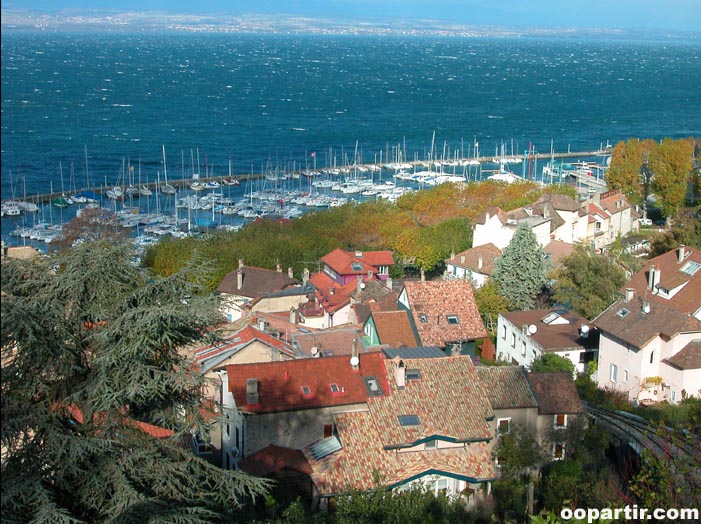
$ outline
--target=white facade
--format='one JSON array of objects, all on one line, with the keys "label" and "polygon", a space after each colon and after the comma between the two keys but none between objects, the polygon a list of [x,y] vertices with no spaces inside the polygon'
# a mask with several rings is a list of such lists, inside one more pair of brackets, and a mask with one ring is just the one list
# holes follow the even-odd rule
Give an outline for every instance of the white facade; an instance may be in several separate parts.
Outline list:
[{"label": "white facade", "polygon": [[516,229],[516,225],[507,226],[501,222],[499,216],[495,215],[491,216],[487,214],[484,224],[475,224],[473,235],[473,242],[472,247],[475,247],[491,243],[503,250],[510,242]]},{"label": "white facade", "polygon": [[661,336],[657,336],[640,349],[603,333],[600,339],[597,379],[598,387],[606,389],[613,389],[627,393],[630,400],[647,401],[645,400],[659,401],[666,400],[672,403],[679,402],[682,398],[682,391],[691,396],[701,396],[701,369],[680,370],[662,361],[675,355],[690,342],[700,338],[701,334],[696,332],[680,334],[666,341]]}]

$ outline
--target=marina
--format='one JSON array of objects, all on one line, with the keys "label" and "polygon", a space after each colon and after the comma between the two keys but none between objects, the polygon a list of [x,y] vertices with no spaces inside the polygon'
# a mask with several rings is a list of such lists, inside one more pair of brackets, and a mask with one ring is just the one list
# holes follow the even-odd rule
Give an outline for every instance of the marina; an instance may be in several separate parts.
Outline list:
[{"label": "marina", "polygon": [[[150,183],[104,186],[72,192],[49,193],[2,201],[2,238],[5,245],[32,245],[44,251],[61,239],[62,225],[92,208],[106,210],[115,215],[120,225],[135,239],[137,246],[144,247],[165,236],[179,237],[217,230],[237,231],[245,224],[259,218],[290,220],[311,212],[357,202],[376,200],[395,202],[404,194],[446,183],[464,183],[488,180],[509,183],[526,180],[541,184],[564,183],[575,185],[583,197],[605,189],[604,176],[610,151],[594,151],[485,157],[455,158],[450,160],[404,161],[399,148],[393,162],[310,168],[295,171],[273,168],[264,173],[234,174],[218,177],[207,176]],[[563,161],[570,158],[585,159],[569,163]],[[548,158],[549,162],[538,165],[538,161]]]}]

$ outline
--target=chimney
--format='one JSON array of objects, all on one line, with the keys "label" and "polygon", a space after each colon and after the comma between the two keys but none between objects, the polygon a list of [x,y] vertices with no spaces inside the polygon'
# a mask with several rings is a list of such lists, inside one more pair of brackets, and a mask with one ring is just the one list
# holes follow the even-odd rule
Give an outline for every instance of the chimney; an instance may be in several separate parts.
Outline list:
[{"label": "chimney", "polygon": [[240,267],[237,271],[237,288],[238,290],[242,289],[243,283],[243,273],[241,268]]},{"label": "chimney", "polygon": [[400,360],[394,369],[394,376],[397,387],[401,389],[405,387],[406,381],[406,370],[404,362]]},{"label": "chimney", "polygon": [[355,257],[358,258],[362,258],[363,254],[361,251],[355,251]]},{"label": "chimney", "polygon": [[683,244],[679,246],[678,253],[678,262],[681,263],[682,263],[685,257],[685,244],[684,246]]},{"label": "chimney", "polygon": [[648,287],[650,290],[654,290],[655,282],[655,265],[651,265],[648,270]]},{"label": "chimney", "polygon": [[329,295],[334,295],[334,293],[335,291],[333,286],[332,286],[330,287],[329,288]]},{"label": "chimney", "polygon": [[354,357],[358,357],[358,339],[357,335],[356,335],[353,340],[352,345],[352,356]]},{"label": "chimney", "polygon": [[258,328],[260,331],[264,331],[265,329],[266,322],[265,321],[263,318],[259,318],[258,321]]},{"label": "chimney", "polygon": [[451,250],[450,259],[453,260],[455,259],[455,255],[456,255],[454,251],[455,250]]},{"label": "chimney", "polygon": [[238,263],[239,265],[238,264],[239,269],[242,269],[244,267],[244,263],[243,259],[239,259]]},{"label": "chimney", "polygon": [[634,294],[634,289],[632,288],[626,288],[625,293],[625,302],[629,302],[633,300]]},{"label": "chimney", "polygon": [[280,263],[278,262],[276,265],[276,271],[281,273],[282,271],[282,267]]},{"label": "chimney", "polygon": [[290,308],[289,317],[289,321],[291,324],[295,324],[296,322],[296,311],[294,307],[292,307]]},{"label": "chimney", "polygon": [[291,267],[289,267],[287,271],[287,274],[290,279],[292,279],[294,278],[293,273],[293,268]]},{"label": "chimney", "polygon": [[478,258],[478,269],[482,269],[483,263],[483,259],[481,255]]},{"label": "chimney", "polygon": [[462,255],[460,257],[460,263],[463,264],[465,263],[465,257],[466,256]]},{"label": "chimney", "polygon": [[388,276],[385,282],[386,287],[390,289],[391,291],[393,284],[392,278]]},{"label": "chimney", "polygon": [[362,290],[362,285],[363,283],[362,276],[358,275],[357,280],[356,291],[356,295],[358,296],[361,294]]},{"label": "chimney", "polygon": [[371,280],[373,276],[373,274],[372,270],[368,270],[367,275],[367,280]]},{"label": "chimney", "polygon": [[490,213],[488,212],[489,211],[485,212],[485,223],[489,221],[490,217]]},{"label": "chimney", "polygon": [[259,399],[258,380],[255,378],[248,378],[246,382],[246,403],[250,405],[259,403]]},{"label": "chimney", "polygon": [[309,280],[309,275],[310,277],[309,271],[306,267],[303,272],[303,283],[306,284]]}]

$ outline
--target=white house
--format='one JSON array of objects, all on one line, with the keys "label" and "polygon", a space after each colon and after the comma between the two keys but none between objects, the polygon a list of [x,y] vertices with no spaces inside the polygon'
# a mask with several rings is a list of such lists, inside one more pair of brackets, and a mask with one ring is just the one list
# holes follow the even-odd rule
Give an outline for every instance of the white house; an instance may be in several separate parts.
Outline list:
[{"label": "white house", "polygon": [[491,243],[477,246],[462,252],[458,254],[452,253],[449,259],[445,260],[446,268],[445,275],[446,279],[467,279],[471,281],[475,288],[481,288],[492,275],[494,268],[494,263],[497,258],[501,256],[501,250]]},{"label": "white house", "polygon": [[597,380],[599,387],[610,388],[626,392],[630,400],[645,402],[666,401],[674,403],[688,396],[701,397],[701,251],[683,246],[653,259],[626,284],[619,299],[592,321],[601,331]]},{"label": "white house", "polygon": [[547,310],[520,311],[499,313],[496,350],[498,359],[527,367],[544,354],[553,353],[568,359],[572,362],[577,372],[584,372],[588,362],[596,360],[598,335],[592,324],[576,313],[565,309],[551,309]]}]

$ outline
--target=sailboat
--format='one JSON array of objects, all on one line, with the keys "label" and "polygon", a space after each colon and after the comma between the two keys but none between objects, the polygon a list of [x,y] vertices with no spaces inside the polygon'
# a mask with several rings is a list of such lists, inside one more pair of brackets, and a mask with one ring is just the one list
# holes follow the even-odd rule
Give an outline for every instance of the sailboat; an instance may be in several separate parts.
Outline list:
[{"label": "sailboat", "polygon": [[166,158],[165,153],[165,149],[164,144],[162,147],[163,157],[164,177],[165,181],[163,185],[160,187],[160,191],[164,194],[169,195],[173,195],[177,193],[176,188],[169,184],[167,178]]},{"label": "sailboat", "polygon": [[142,184],[141,179],[141,159],[139,158],[138,178],[139,190],[139,195],[142,196],[150,197],[152,194],[152,192],[146,185]]},{"label": "sailboat", "polygon": [[62,163],[60,161],[59,164],[60,176],[61,180],[62,192],[61,196],[52,199],[52,205],[59,208],[65,208],[74,202],[66,195],[64,191],[63,182]]}]

